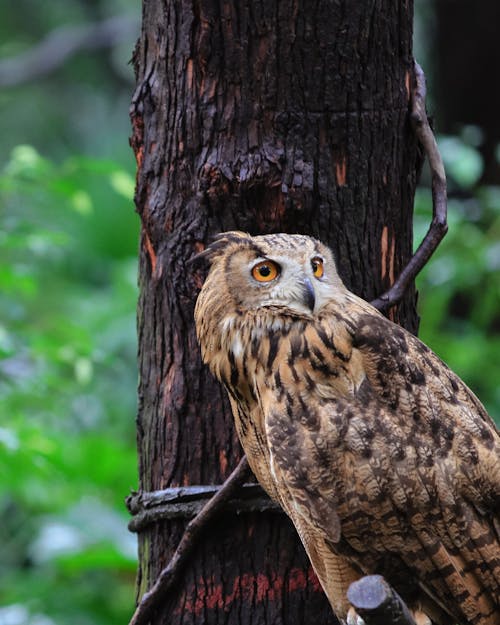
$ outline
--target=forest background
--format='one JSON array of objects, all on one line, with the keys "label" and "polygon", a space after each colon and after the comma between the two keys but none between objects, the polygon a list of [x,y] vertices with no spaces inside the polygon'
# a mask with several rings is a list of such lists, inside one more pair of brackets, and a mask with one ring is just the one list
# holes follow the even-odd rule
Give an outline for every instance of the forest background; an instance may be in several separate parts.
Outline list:
[{"label": "forest background", "polygon": [[[133,68],[129,62],[140,28],[140,4],[135,0],[53,0],[49,3],[6,0],[0,22],[0,108],[2,131],[0,159],[0,572],[0,625],[108,625],[127,622],[133,609],[136,556],[136,537],[128,532],[124,498],[137,484],[135,429],[137,371],[135,324],[137,258],[139,221],[133,206],[135,163],[127,141],[130,134],[128,110],[134,86]],[[500,63],[495,27],[500,21],[500,9],[495,0],[482,0],[479,6],[466,0],[415,0],[415,55],[426,72],[429,85],[428,111],[432,114],[449,181],[449,234],[418,280],[420,335],[474,390],[497,420],[500,416],[500,172],[499,88],[488,74]],[[432,208],[427,173],[424,169],[415,204],[415,242],[419,242],[427,228]]]}]

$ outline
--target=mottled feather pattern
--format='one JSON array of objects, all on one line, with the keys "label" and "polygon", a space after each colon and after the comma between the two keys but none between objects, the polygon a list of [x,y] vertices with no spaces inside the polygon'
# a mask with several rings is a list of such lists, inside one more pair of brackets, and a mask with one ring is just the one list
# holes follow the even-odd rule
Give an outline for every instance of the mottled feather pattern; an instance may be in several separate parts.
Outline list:
[{"label": "mottled feather pattern", "polygon": [[[195,317],[203,358],[228,391],[239,436],[257,480],[291,517],[336,614],[345,621],[348,606],[345,594],[349,583],[364,574],[379,573],[385,576],[415,611],[420,611],[438,624],[500,625],[500,547],[498,534],[500,503],[500,443],[497,430],[484,408],[462,381],[422,342],[378,313],[373,307],[345,289],[337,273],[331,251],[310,237],[283,234],[252,237],[243,233],[225,233],[205,253],[212,266],[197,302]],[[279,276],[268,283],[254,283],[252,268],[264,258],[277,265]],[[325,273],[316,279],[310,260],[320,258]],[[315,292],[312,310],[310,288]]]}]

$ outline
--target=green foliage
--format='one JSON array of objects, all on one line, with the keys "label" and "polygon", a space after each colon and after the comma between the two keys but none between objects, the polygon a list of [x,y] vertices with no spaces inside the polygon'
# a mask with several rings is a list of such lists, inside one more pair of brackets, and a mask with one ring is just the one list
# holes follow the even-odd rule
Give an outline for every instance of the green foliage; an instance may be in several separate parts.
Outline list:
[{"label": "green foliage", "polygon": [[81,51],[52,73],[0,91],[3,148],[0,163],[0,387],[3,417],[0,421],[0,544],[0,623],[12,625],[113,624],[127,622],[133,608],[136,561],[135,537],[128,533],[124,498],[137,484],[135,440],[136,386],[136,350],[135,323],[138,222],[131,200],[134,170],[133,157],[126,140],[130,132],[128,109],[133,87],[133,69],[128,63],[139,31],[140,5],[136,0],[58,0],[48,3],[21,0],[6,3],[0,23],[0,61],[24,54],[55,29],[92,24],[112,16],[135,16],[138,30],[112,47]]},{"label": "green foliage", "polygon": [[134,423],[136,373],[135,323],[137,220],[133,212],[131,174],[111,161],[72,157],[58,165],[40,155],[30,146],[17,146],[0,176],[3,227],[0,246],[0,388],[6,419],[0,427],[0,498],[2,558],[0,564],[0,598],[6,622],[29,623],[42,615],[56,623],[125,623],[132,610],[136,558],[134,537],[128,533],[124,497],[137,484]]},{"label": "green foliage", "polygon": [[[500,361],[498,357],[500,350],[500,187],[476,186],[482,167],[481,157],[474,147],[465,143],[458,137],[446,137],[439,141],[449,180],[449,232],[419,278],[419,312],[421,316],[420,335],[475,392],[496,419],[500,419]],[[429,223],[432,210],[431,194],[427,188],[419,188],[415,203],[415,241],[419,242],[424,235]]]}]

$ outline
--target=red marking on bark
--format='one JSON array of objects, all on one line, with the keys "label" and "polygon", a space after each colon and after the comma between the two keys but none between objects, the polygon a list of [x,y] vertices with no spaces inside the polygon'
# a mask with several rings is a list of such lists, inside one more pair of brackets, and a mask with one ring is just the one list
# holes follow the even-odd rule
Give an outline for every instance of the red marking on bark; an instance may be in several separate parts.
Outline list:
[{"label": "red marking on bark", "polygon": [[[381,274],[383,279],[388,279],[389,283],[389,287],[393,285],[395,280],[395,272],[394,268],[395,262],[395,237],[389,231],[387,226],[384,226],[381,237]],[[387,315],[390,320],[396,322],[396,313],[397,307],[393,306],[387,311]]]},{"label": "red marking on bark", "polygon": [[289,575],[288,582],[288,591],[293,592],[299,590],[303,590],[307,586],[307,582],[306,573],[301,569],[296,568],[291,571]]},{"label": "red marking on bark", "polygon": [[382,235],[380,239],[380,250],[382,254],[382,259],[380,263],[380,268],[382,272],[382,279],[386,277],[387,273],[387,234],[389,231],[387,227],[388,226],[384,226],[382,230]]},{"label": "red marking on bark", "polygon": [[207,592],[205,604],[208,609],[212,609],[216,607],[221,608],[224,604],[223,590],[221,585],[216,585],[212,576],[210,582],[210,586],[212,588],[212,592]]},{"label": "red marking on bark", "polygon": [[186,76],[187,84],[189,89],[193,89],[193,59],[188,59],[186,66]]},{"label": "red marking on bark", "polygon": [[262,573],[257,576],[257,601],[262,601],[266,599],[271,601],[275,601],[282,590],[284,585],[284,581],[282,577],[274,576],[271,579]]},{"label": "red marking on bark", "polygon": [[130,140],[130,144],[134,152],[136,160],[138,170],[142,167],[144,149],[143,145],[144,127],[143,116],[135,112],[132,116],[132,127],[133,131]]},{"label": "red marking on bark", "polygon": [[346,158],[347,157],[343,156],[340,162],[335,163],[335,171],[337,183],[340,186],[344,186],[346,183]]},{"label": "red marking on bark", "polygon": [[231,592],[225,595],[222,582],[215,582],[214,577],[200,578],[187,590],[183,592],[175,612],[178,614],[184,611],[197,615],[207,609],[222,608],[228,610],[232,603],[238,600],[250,603],[268,601],[277,601],[283,593],[298,592],[303,591],[308,587],[314,592],[323,592],[312,567],[305,571],[296,567],[290,570],[286,584],[284,577],[273,573],[269,575],[262,573],[245,573],[234,578]]},{"label": "red marking on bark", "polygon": [[151,271],[153,275],[156,270],[157,257],[152,245],[152,244],[146,231],[143,228],[143,239],[145,248],[151,263]]},{"label": "red marking on bark", "polygon": [[136,182],[139,180],[139,172],[142,166],[142,162],[144,158],[144,118],[135,110],[131,117],[132,121],[132,135],[130,138],[130,146],[134,152],[135,158],[135,162],[137,163]]},{"label": "red marking on bark", "polygon": [[140,146],[135,153],[135,156],[138,170],[141,169],[143,160],[144,149],[143,146]]},{"label": "red marking on bark", "polygon": [[253,602],[255,591],[255,578],[251,573],[247,573],[235,578],[233,585],[233,592],[226,599],[226,606],[237,598],[247,602]]},{"label": "red marking on bark", "polygon": [[228,464],[228,461],[226,451],[222,448],[219,453],[219,462],[222,476],[225,476]]},{"label": "red marking on bark", "polygon": [[213,609],[216,607],[220,608],[224,606],[223,590],[220,584],[215,584],[213,577],[202,581],[201,585],[197,588],[197,592],[194,604],[194,612],[197,614],[206,608]]},{"label": "red marking on bark", "polygon": [[410,73],[408,70],[405,74],[405,86],[407,94],[407,98],[409,101],[411,93],[410,86],[410,82],[411,78]]},{"label": "red marking on bark", "polygon": [[381,237],[381,272],[382,278],[385,278],[387,274],[387,248],[388,230],[387,226],[384,226]]},{"label": "red marking on bark", "polygon": [[389,277],[391,287],[394,284],[395,280],[394,263],[395,265],[395,240],[394,236],[392,236],[391,241],[390,251],[389,270]]},{"label": "red marking on bark", "polygon": [[[384,226],[381,237],[381,274],[383,279],[388,278],[390,286],[392,286],[395,279],[394,272],[395,250],[395,238],[389,234],[388,226]],[[389,237],[390,239],[390,245],[389,242]]]}]

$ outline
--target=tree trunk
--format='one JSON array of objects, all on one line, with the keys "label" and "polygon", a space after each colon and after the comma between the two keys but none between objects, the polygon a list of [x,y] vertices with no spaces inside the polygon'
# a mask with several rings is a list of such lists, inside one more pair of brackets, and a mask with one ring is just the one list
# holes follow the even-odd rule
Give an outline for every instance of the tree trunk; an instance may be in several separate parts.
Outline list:
[{"label": "tree trunk", "polygon": [[[138,163],[136,203],[142,222],[140,254],[140,296],[138,316],[140,381],[139,388],[138,439],[141,490],[148,491],[179,485],[222,483],[242,455],[226,396],[201,363],[193,325],[193,306],[204,277],[200,268],[185,263],[218,231],[240,229],[254,234],[280,231],[308,233],[330,245],[335,252],[340,273],[349,288],[369,300],[387,289],[412,253],[412,207],[416,178],[417,151],[407,115],[412,63],[412,2],[364,0],[310,3],[296,0],[236,1],[224,0],[144,0],[142,34],[135,53],[137,84],[131,110],[133,129],[132,144]],[[154,617],[153,623],[223,623],[227,624],[336,622],[290,522],[281,514],[253,513],[240,516],[226,514],[205,536],[179,586]],[[154,582],[181,537],[185,522],[172,521],[153,524],[139,535],[138,598]],[[411,330],[417,331],[414,290],[390,316]]]}]

